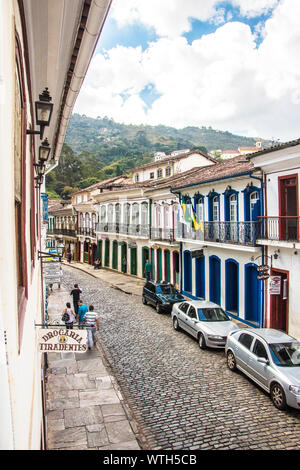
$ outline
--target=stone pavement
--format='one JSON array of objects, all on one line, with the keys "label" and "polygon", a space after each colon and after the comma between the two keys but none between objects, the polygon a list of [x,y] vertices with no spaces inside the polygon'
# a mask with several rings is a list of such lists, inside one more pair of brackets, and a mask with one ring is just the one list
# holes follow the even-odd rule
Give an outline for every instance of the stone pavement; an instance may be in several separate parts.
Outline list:
[{"label": "stone pavement", "polygon": [[94,267],[86,263],[74,262],[69,263],[63,260],[63,264],[66,264],[71,267],[76,268],[91,275],[96,278],[100,279],[100,280],[110,284],[111,286],[120,290],[128,294],[140,296],[142,295],[142,290],[145,283],[145,280],[140,279],[135,276],[132,276],[128,274],[119,273],[115,271],[105,268],[95,270]]},{"label": "stone pavement", "polygon": [[[47,449],[54,450],[141,450],[142,442],[137,425],[128,406],[125,402],[117,382],[111,374],[100,344],[99,337],[95,348],[84,353],[48,353],[48,365],[46,382]],[[71,300],[69,293],[62,283],[61,289],[54,288],[48,299],[48,311],[51,322],[61,321],[61,313],[66,303]]]}]

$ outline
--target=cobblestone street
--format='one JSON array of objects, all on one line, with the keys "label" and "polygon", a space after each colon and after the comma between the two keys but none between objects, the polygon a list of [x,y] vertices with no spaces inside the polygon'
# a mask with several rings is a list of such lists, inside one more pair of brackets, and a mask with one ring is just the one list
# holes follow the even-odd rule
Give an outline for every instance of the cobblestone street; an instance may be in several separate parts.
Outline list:
[{"label": "cobblestone street", "polygon": [[171,316],[166,314],[158,315],[153,307],[143,305],[140,297],[136,295],[129,295],[114,288],[102,281],[69,266],[64,266],[63,284],[70,291],[76,281],[83,290],[82,298],[87,305],[92,304],[100,315],[101,326],[100,331],[101,344],[115,376],[138,424],[146,437],[149,449],[186,449],[259,450],[300,449],[300,411],[290,409],[286,412],[280,412],[273,406],[268,395],[240,373],[233,373],[227,369],[224,351],[200,350],[196,341],[183,332],[175,332],[172,327]]}]

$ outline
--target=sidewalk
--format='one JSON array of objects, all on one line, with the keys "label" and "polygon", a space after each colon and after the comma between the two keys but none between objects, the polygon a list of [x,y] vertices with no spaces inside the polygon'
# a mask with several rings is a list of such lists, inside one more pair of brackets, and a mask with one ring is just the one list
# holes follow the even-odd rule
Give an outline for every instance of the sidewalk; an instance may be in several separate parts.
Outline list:
[{"label": "sidewalk", "polygon": [[124,293],[140,296],[142,295],[142,290],[145,283],[145,280],[140,279],[135,276],[128,275],[121,273],[116,272],[106,268],[96,269],[92,266],[86,263],[74,262],[69,263],[63,259],[63,264],[78,269],[91,275],[96,278],[108,283],[113,287],[123,291]]},{"label": "sidewalk", "polygon": [[[114,378],[110,373],[109,366],[105,360],[98,337],[98,341],[96,347],[84,353],[48,353],[48,366],[46,378],[46,388],[47,450],[139,450],[143,447],[139,444],[138,428]],[[60,289],[56,289],[50,294],[48,302],[48,309],[50,320],[61,322],[61,310],[70,294],[63,287]]]}]

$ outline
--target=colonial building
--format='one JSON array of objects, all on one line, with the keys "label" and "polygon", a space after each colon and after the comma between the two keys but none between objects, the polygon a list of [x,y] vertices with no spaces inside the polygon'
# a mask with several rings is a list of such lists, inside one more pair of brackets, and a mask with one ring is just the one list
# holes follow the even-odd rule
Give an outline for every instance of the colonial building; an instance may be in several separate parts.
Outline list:
[{"label": "colonial building", "polygon": [[[195,168],[214,165],[216,161],[201,152],[194,151],[171,156],[178,165],[181,159],[181,169],[176,170],[176,175],[165,178],[151,178],[144,175],[141,181],[136,181],[135,174],[140,172],[141,168],[133,171],[133,179],[125,178],[121,180],[110,181],[93,191],[93,197],[97,202],[98,218],[99,222],[96,226],[98,256],[102,261],[102,266],[142,278],[144,277],[144,268],[147,258],[151,261],[153,270],[152,275],[153,279],[170,281],[179,286],[179,244],[175,238],[175,223],[179,208],[176,196],[170,192],[171,182],[176,180],[180,175],[195,171]],[[153,163],[151,168],[156,168],[156,164],[162,165],[161,161]],[[183,172],[184,165],[190,166],[189,170]],[[186,160],[183,165],[182,160]]]},{"label": "colonial building", "polygon": [[44,192],[44,174],[58,163],[68,121],[78,94],[110,5],[110,1],[98,0],[9,0],[0,2],[0,124],[1,147],[0,172],[0,210],[4,223],[1,231],[0,284],[0,399],[1,406],[0,448],[8,450],[35,450],[46,447],[45,402],[44,392],[45,358],[38,350],[38,327],[46,321],[46,295],[45,284],[42,280],[41,253],[44,249],[47,224],[47,198]]},{"label": "colonial building", "polygon": [[49,207],[48,226],[46,243],[46,247],[51,248],[57,247],[62,244],[64,247],[64,257],[66,257],[68,252],[71,254],[73,260],[77,260],[77,215],[71,203],[71,200],[60,200],[53,204],[53,200]]},{"label": "colonial building", "polygon": [[252,163],[239,157],[199,170],[192,174],[184,176],[172,186],[171,191],[177,195],[179,200],[184,200],[188,210],[194,210],[199,227],[196,231],[191,223],[178,222],[177,239],[180,243],[181,271],[181,291],[190,298],[210,300],[222,306],[229,315],[252,326],[263,326],[263,297],[262,282],[257,279],[257,267],[261,262],[262,251],[257,242],[259,231],[259,218],[262,210],[262,176],[260,170],[255,170]]},{"label": "colonial building", "polygon": [[142,182],[150,180],[154,181],[160,179],[170,177],[189,170],[196,167],[201,167],[211,165],[215,163],[215,160],[199,150],[195,150],[191,151],[187,150],[175,151],[170,155],[166,155],[162,152],[155,153],[154,161],[137,168],[132,171],[133,178],[134,182]]},{"label": "colonial building", "polygon": [[299,278],[300,268],[299,208],[300,155],[300,139],[261,151],[249,157],[255,168],[261,168],[264,174],[264,183],[265,187],[264,202],[265,209],[261,222],[261,233],[258,242],[264,249],[264,264],[268,266],[271,277],[264,281],[266,293],[265,300],[265,326],[282,330],[300,339],[300,325],[299,304],[300,282]]}]

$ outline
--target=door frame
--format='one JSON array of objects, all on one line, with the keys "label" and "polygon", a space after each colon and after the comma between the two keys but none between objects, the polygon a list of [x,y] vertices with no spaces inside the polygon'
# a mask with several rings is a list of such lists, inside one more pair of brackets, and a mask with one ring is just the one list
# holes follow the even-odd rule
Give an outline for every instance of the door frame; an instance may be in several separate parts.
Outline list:
[{"label": "door frame", "polygon": [[[286,319],[285,324],[285,331],[288,332],[289,318],[289,271],[272,267],[270,271],[270,275],[276,275],[276,273],[283,274],[287,275],[288,292],[288,296],[286,300],[286,316],[285,314]],[[269,320],[270,324],[270,328],[274,328],[274,326],[272,326],[272,318],[271,313],[274,309],[274,297],[269,294],[270,298],[270,303],[269,301],[270,309],[270,318]]]}]

